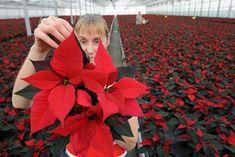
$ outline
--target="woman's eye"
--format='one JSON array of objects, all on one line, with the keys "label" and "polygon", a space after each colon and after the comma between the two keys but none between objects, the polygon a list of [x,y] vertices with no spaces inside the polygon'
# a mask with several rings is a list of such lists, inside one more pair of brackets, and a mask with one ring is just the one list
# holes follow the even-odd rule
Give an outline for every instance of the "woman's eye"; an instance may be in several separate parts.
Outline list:
[{"label": "woman's eye", "polygon": [[80,41],[81,44],[85,44],[87,42],[83,40]]}]

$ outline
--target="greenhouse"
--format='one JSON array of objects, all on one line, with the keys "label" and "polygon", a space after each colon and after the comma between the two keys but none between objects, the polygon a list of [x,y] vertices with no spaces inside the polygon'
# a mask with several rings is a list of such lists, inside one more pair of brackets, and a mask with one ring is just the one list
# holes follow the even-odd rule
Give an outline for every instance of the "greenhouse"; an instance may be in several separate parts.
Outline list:
[{"label": "greenhouse", "polygon": [[0,134],[0,157],[193,157],[226,157],[235,156],[235,88],[234,84],[235,54],[235,0],[0,0]]}]

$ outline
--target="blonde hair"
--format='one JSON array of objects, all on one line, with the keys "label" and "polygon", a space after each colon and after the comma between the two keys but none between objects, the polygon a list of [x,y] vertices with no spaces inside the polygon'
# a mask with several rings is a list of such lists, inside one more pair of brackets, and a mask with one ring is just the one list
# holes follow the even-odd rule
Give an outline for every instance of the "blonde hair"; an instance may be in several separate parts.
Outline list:
[{"label": "blonde hair", "polygon": [[91,30],[95,30],[98,34],[102,36],[106,36],[106,38],[108,38],[109,30],[106,22],[102,16],[97,14],[86,14],[82,16],[81,16],[76,23],[74,29],[76,34],[79,34],[81,32],[85,32],[89,34],[91,33]]}]

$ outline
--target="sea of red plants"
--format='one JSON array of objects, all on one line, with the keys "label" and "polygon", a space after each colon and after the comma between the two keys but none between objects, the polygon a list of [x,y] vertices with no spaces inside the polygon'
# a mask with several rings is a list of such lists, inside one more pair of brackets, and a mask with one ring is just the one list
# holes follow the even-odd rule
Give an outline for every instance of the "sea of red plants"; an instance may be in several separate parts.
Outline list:
[{"label": "sea of red plants", "polygon": [[[22,156],[22,154],[27,157],[34,157],[43,155],[46,156],[56,156],[60,149],[65,146],[65,140],[58,140],[58,138],[52,137],[47,136],[49,135],[39,133],[32,137],[29,136],[30,131],[29,120],[30,109],[14,109],[12,105],[11,100],[12,91],[15,79],[34,41],[33,35],[28,37],[27,38],[24,26],[24,19],[2,19],[0,22],[0,89],[0,157],[15,156]],[[32,31],[36,28],[40,20],[39,16],[34,18],[30,18],[31,23]],[[104,16],[105,20],[110,28],[112,22],[113,16]],[[66,16],[61,17],[69,22],[70,17]],[[41,135],[43,134],[43,138]]]},{"label": "sea of red plants", "polygon": [[210,157],[214,156],[218,157],[221,156],[226,157],[235,155],[235,122],[234,85],[235,79],[234,74],[235,62],[235,19],[197,18],[194,20],[190,17],[144,15],[144,17],[150,21],[144,25],[135,25],[135,16],[130,15],[126,16],[118,16],[119,29],[123,47],[125,54],[125,63],[130,66],[135,66],[139,69],[137,78],[149,86],[149,94],[145,96],[140,100],[145,115],[145,119],[141,119],[142,124],[140,128],[143,138],[139,152],[146,152],[151,156],[175,156],[179,157],[184,156],[206,156]]},{"label": "sea of red plants", "polygon": [[[141,120],[141,131],[143,140],[139,152],[146,152],[151,156],[214,156],[221,156],[226,157],[234,155],[235,151],[235,133],[234,82],[235,56],[234,58],[235,46],[235,36],[235,19],[197,18],[194,20],[190,17],[165,16],[147,15],[143,16],[150,21],[145,25],[135,25],[135,16],[127,15],[129,16],[118,16],[119,29],[126,58],[125,61],[127,65],[138,67],[138,74],[137,79],[143,82],[149,86],[149,94],[144,96],[140,101],[146,118]],[[60,146],[64,145],[63,140],[53,140],[54,137],[36,135],[32,138],[29,137],[29,110],[12,109],[11,98],[12,90],[15,78],[33,42],[33,37],[26,37],[23,19],[6,20],[0,20],[0,90],[0,156],[19,156],[23,154],[26,156],[53,155],[60,150]],[[32,29],[36,28],[40,18],[32,18]],[[112,21],[112,16],[104,16],[110,28]],[[69,20],[69,17],[62,17]]]}]

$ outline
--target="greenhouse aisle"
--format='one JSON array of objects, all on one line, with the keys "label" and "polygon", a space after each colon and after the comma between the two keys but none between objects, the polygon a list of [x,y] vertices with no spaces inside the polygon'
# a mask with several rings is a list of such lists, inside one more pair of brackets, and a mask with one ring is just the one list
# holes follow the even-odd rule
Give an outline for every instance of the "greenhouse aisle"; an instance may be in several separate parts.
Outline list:
[{"label": "greenhouse aisle", "polygon": [[[112,33],[110,41],[110,44],[108,48],[109,53],[112,57],[114,63],[117,67],[122,66],[123,66],[123,61],[122,54],[123,54],[121,45],[120,41],[121,41],[118,29],[118,24],[117,19],[115,16],[114,18]],[[127,157],[137,157],[137,155],[135,151],[135,149],[131,150],[133,151],[128,151],[128,152],[126,156]]]},{"label": "greenhouse aisle", "polygon": [[109,54],[111,55],[115,65],[118,67],[123,65],[122,58],[122,50],[120,40],[120,35],[119,35],[117,19],[115,16],[114,18],[111,35],[110,44],[108,48]]}]

